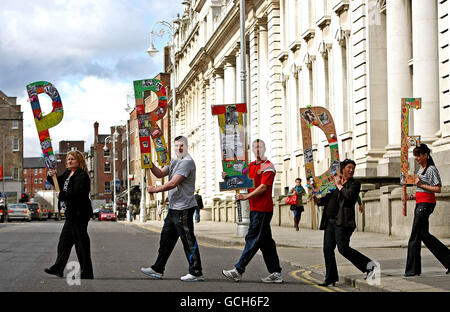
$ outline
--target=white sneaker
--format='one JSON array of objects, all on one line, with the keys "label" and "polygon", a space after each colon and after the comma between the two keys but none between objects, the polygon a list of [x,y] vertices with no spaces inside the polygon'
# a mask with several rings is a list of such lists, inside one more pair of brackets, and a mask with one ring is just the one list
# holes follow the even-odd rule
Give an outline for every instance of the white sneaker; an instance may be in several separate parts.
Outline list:
[{"label": "white sneaker", "polygon": [[283,279],[282,278],[281,273],[275,272],[268,275],[268,276],[260,280],[263,282],[266,283],[283,283]]},{"label": "white sneaker", "polygon": [[155,271],[150,267],[146,268],[141,268],[140,271],[150,277],[154,279],[161,279],[163,278],[163,274],[159,273]]},{"label": "white sneaker", "polygon": [[239,273],[235,267],[234,269],[228,270],[223,270],[222,273],[226,278],[231,279],[237,282],[239,282],[242,278],[242,274]]},{"label": "white sneaker", "polygon": [[180,279],[181,281],[190,282],[197,282],[204,281],[204,277],[202,276],[195,276],[189,273],[186,275],[181,277]]}]

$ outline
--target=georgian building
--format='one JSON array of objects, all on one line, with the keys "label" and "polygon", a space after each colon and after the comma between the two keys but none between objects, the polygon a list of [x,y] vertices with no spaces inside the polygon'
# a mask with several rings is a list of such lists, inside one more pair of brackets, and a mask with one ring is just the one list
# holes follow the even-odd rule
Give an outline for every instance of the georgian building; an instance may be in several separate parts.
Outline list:
[{"label": "georgian building", "polygon": [[[450,135],[448,1],[431,0],[254,0],[246,2],[247,113],[248,143],[259,137],[266,142],[268,158],[275,164],[277,172],[274,188],[274,196],[283,194],[286,186],[293,187],[296,176],[304,178],[302,138],[298,109],[309,106],[323,106],[330,111],[335,121],[341,159],[352,158],[357,162],[356,177],[365,178],[377,185],[399,184],[400,169],[401,97],[421,97],[422,109],[410,113],[410,134],[421,135],[423,141],[430,146],[444,185],[450,185]],[[193,0],[186,3],[182,18],[176,21],[177,28],[173,40],[175,47],[176,135],[184,134],[189,138],[190,152],[197,164],[197,182],[208,203],[214,197],[223,197],[218,188],[221,177],[221,160],[217,118],[211,115],[211,104],[240,103],[240,57],[239,0]],[[313,126],[312,133],[316,173],[324,172],[330,165],[328,143],[323,133]]]},{"label": "georgian building", "polygon": [[18,201],[23,191],[23,113],[21,110],[21,106],[17,104],[17,98],[8,96],[0,90],[0,165],[1,169],[0,188],[0,192],[6,196],[8,202],[13,203]]}]

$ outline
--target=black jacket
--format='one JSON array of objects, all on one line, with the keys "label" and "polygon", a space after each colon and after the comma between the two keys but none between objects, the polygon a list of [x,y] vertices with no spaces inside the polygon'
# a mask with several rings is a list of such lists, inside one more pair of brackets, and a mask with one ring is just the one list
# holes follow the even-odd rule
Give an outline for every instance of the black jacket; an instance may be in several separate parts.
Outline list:
[{"label": "black jacket", "polygon": [[355,207],[361,187],[360,183],[352,178],[344,184],[342,189],[340,191],[337,189],[320,199],[319,206],[324,206],[320,227],[321,230],[325,230],[327,226],[328,221],[326,213],[328,202],[333,192],[339,192],[337,197],[338,205],[338,212],[336,218],[336,225],[343,227],[356,228],[355,213]]},{"label": "black jacket", "polygon": [[[58,183],[60,188],[59,201],[64,200],[66,203],[66,207],[65,215],[67,220],[81,220],[85,221],[90,219],[93,215],[90,197],[89,198],[90,188],[90,179],[88,174],[83,170],[79,168],[73,174],[69,181],[67,192],[63,191],[63,187],[66,180],[69,176],[71,171],[67,169],[63,174],[57,177]],[[52,177],[48,175],[47,181],[53,185],[54,185]]]}]

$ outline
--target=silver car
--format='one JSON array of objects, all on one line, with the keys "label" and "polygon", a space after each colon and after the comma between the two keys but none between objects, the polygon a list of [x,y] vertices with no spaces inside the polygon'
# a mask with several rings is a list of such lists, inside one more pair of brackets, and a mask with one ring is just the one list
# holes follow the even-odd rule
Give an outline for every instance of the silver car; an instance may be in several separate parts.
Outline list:
[{"label": "silver car", "polygon": [[18,204],[10,204],[8,207],[8,214],[9,212],[8,221],[9,221],[17,219],[24,219],[30,222],[32,217],[30,209],[28,208],[27,204],[23,203],[24,204],[20,203]]}]

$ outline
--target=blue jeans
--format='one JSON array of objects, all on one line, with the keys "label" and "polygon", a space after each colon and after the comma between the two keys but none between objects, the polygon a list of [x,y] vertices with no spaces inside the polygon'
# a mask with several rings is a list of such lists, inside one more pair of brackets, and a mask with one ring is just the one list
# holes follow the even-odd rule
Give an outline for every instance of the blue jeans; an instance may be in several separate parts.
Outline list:
[{"label": "blue jeans", "polygon": [[260,248],[263,255],[263,258],[269,273],[281,272],[281,269],[278,256],[277,254],[275,241],[272,238],[270,223],[274,212],[268,212],[250,211],[250,223],[248,232],[245,238],[246,244],[239,261],[235,264],[236,270],[241,274],[245,273],[245,268]]},{"label": "blue jeans", "polygon": [[200,222],[200,210],[197,206],[194,212],[194,219],[196,222]]}]

